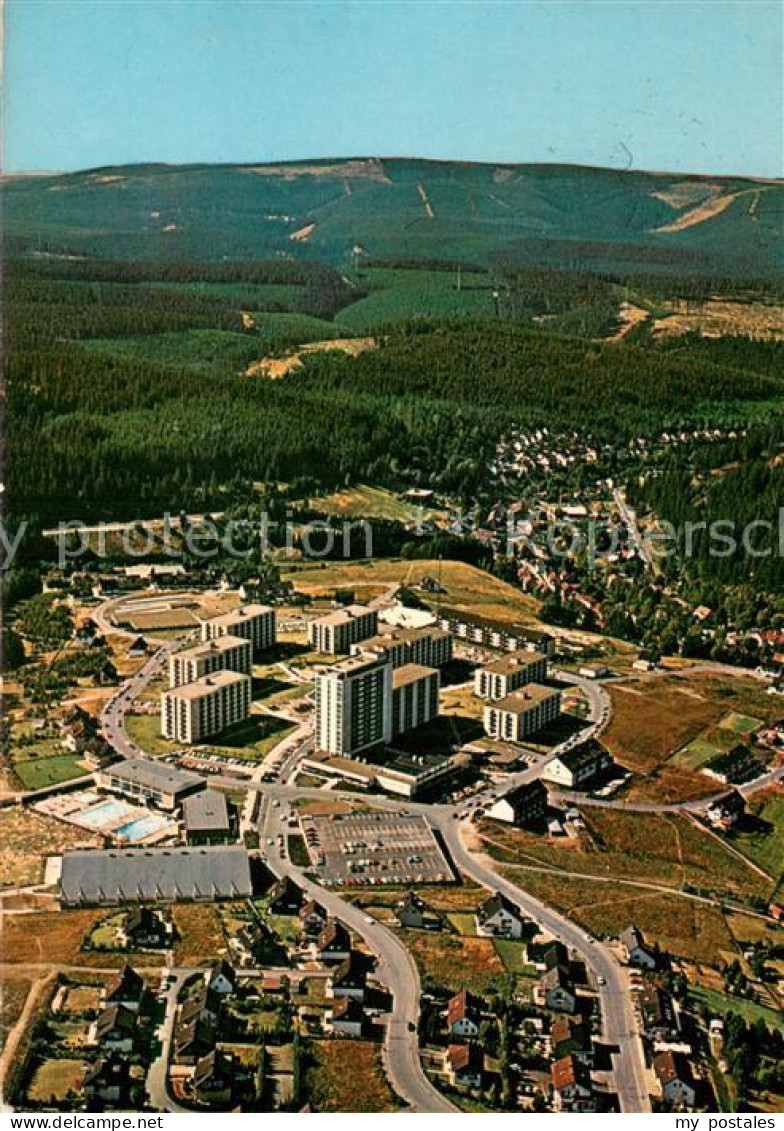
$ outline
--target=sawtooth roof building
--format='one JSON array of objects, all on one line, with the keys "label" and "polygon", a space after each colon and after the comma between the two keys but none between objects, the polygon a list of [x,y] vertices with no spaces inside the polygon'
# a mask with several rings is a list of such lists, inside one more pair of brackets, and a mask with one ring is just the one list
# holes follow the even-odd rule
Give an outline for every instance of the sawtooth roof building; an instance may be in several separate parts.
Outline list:
[{"label": "sawtooth roof building", "polygon": [[74,850],[63,854],[60,883],[61,901],[64,906],[98,906],[153,902],[194,901],[247,898],[254,893],[248,854],[243,846],[180,847],[149,849]]}]

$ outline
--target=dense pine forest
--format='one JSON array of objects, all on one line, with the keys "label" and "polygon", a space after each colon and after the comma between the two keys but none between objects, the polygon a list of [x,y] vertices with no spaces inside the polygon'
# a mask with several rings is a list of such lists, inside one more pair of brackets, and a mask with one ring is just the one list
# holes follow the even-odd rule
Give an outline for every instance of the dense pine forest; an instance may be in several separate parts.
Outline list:
[{"label": "dense pine forest", "polygon": [[[600,437],[622,439],[684,425],[731,424],[761,418],[782,403],[781,346],[744,340],[707,341],[690,335],[670,344],[604,342],[535,323],[531,305],[568,315],[583,306],[617,304],[614,279],[583,272],[532,271],[498,277],[473,271],[473,286],[504,288],[510,300],[490,316],[389,318],[374,331],[376,346],[354,358],[336,351],[308,355],[301,369],[278,381],[245,374],[251,363],[310,339],[351,334],[330,320],[379,285],[370,268],[351,279],[324,265],[280,261],[137,263],[49,257],[11,260],[6,278],[9,415],[8,480],[12,512],[47,519],[139,516],[168,508],[214,506],[257,482],[311,476],[327,487],[360,480],[391,486],[425,484],[468,498],[485,482],[487,464],[498,436],[514,423],[585,429]],[[443,272],[444,288],[454,287],[449,272]]]}]

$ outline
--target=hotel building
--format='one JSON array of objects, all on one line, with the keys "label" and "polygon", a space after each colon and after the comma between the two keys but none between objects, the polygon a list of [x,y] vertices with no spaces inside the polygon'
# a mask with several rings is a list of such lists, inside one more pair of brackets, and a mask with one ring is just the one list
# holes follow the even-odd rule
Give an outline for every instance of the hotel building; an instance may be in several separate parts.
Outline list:
[{"label": "hotel building", "polygon": [[393,738],[428,722],[437,716],[439,707],[440,673],[435,669],[416,664],[407,664],[393,671],[392,682],[392,734]]},{"label": "hotel building", "polygon": [[316,674],[315,702],[316,708],[315,735],[317,749],[336,755],[349,756],[376,745],[389,742],[392,735],[392,666],[384,660],[355,656]]},{"label": "hotel building", "polygon": [[162,732],[165,738],[187,744],[194,744],[219,733],[228,727],[247,718],[250,714],[251,698],[251,680],[248,675],[229,671],[218,671],[185,685],[173,689],[162,694]]},{"label": "hotel building", "polygon": [[476,671],[474,677],[474,692],[479,698],[495,700],[503,699],[519,688],[529,683],[539,683],[547,677],[548,661],[546,656],[539,652],[527,650],[502,657]]},{"label": "hotel building", "polygon": [[395,669],[407,664],[415,664],[438,669],[452,660],[452,636],[444,630],[436,627],[424,628],[400,628],[373,636],[351,647],[352,654],[372,655],[381,658],[386,657]]},{"label": "hotel building", "polygon": [[201,622],[201,640],[207,642],[225,636],[241,637],[250,641],[255,653],[274,646],[276,642],[276,623],[275,610],[271,607],[254,604],[249,604],[217,617]]},{"label": "hotel building", "polygon": [[484,710],[484,727],[487,734],[492,738],[514,742],[521,742],[557,719],[560,713],[560,692],[551,688],[537,684],[530,684],[500,700],[488,704]]},{"label": "hotel building", "polygon": [[310,646],[320,652],[335,655],[349,653],[352,645],[376,635],[378,631],[378,611],[359,605],[351,605],[311,621],[308,628],[308,635]]},{"label": "hotel building", "polygon": [[174,654],[169,657],[169,687],[174,688],[191,683],[216,671],[223,670],[232,671],[248,675],[252,674],[252,663],[253,645],[249,639],[231,635],[224,635],[207,642]]},{"label": "hotel building", "polygon": [[555,640],[551,635],[543,631],[526,626],[498,621],[475,614],[441,606],[437,613],[438,622],[441,627],[458,637],[483,646],[510,651],[535,650],[551,657],[555,651]]}]

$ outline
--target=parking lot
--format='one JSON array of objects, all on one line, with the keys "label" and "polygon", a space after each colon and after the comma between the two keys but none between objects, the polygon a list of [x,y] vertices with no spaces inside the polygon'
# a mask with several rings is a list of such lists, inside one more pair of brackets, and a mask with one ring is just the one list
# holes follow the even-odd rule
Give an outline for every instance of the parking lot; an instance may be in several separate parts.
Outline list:
[{"label": "parking lot", "polygon": [[450,866],[424,816],[390,812],[358,813],[303,817],[301,824],[312,862],[324,884],[339,886],[372,886],[384,884],[451,882],[454,878]]}]

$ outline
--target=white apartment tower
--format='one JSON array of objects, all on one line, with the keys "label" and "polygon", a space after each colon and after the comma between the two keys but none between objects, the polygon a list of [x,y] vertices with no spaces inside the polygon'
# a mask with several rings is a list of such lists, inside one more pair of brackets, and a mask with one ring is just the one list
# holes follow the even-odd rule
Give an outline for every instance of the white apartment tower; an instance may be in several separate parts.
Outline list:
[{"label": "white apartment tower", "polygon": [[173,688],[192,683],[205,676],[221,669],[251,675],[253,646],[249,639],[231,635],[224,635],[207,642],[174,654],[169,657],[169,687]]},{"label": "white apartment tower", "polygon": [[308,629],[309,641],[312,647],[320,652],[337,655],[349,652],[352,645],[374,636],[378,630],[378,615],[376,610],[360,605],[351,605],[311,621]]},{"label": "white apartment tower", "polygon": [[188,684],[170,690],[162,694],[162,734],[168,739],[187,744],[196,744],[209,737],[217,734],[234,724],[249,717],[251,704],[251,680],[248,675],[229,671],[218,671]]},{"label": "white apartment tower", "polygon": [[392,734],[392,666],[387,660],[355,656],[317,674],[315,695],[316,709],[316,748],[334,755],[350,756],[367,748],[390,741]]},{"label": "white apartment tower", "polygon": [[271,647],[276,643],[276,616],[273,608],[256,604],[249,604],[217,617],[201,622],[201,638],[204,643],[228,635],[250,640],[254,652],[259,652]]}]

